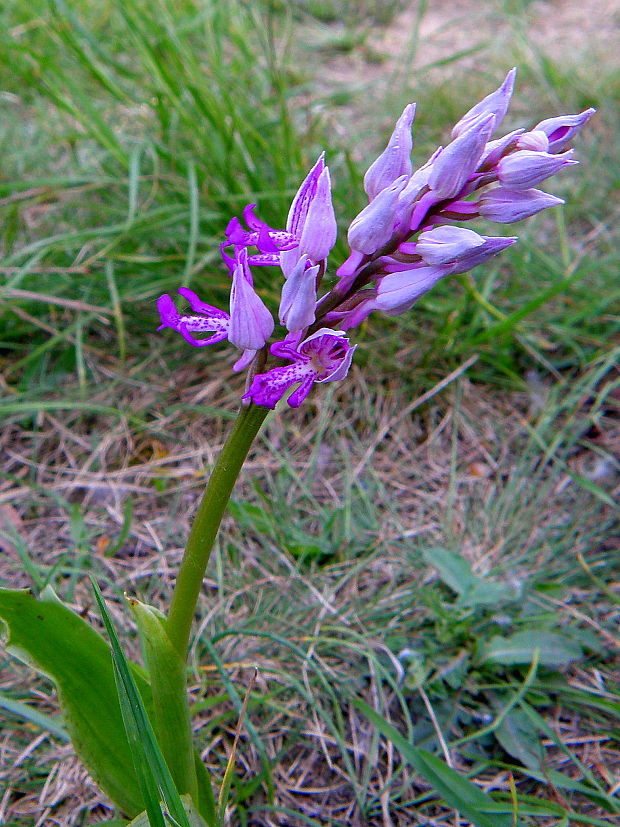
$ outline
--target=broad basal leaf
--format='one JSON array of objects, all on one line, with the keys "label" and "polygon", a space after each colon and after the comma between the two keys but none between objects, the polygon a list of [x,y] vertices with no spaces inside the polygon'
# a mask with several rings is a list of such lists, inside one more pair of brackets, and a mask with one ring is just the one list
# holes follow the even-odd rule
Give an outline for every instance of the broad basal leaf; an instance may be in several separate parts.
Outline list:
[{"label": "broad basal leaf", "polygon": [[535,650],[539,651],[539,662],[543,665],[549,667],[559,667],[581,658],[583,653],[580,645],[572,639],[557,632],[551,632],[544,629],[528,629],[506,637],[495,636],[483,645],[480,652],[480,661],[508,665],[527,665],[532,662]]},{"label": "broad basal leaf", "polygon": [[[81,617],[61,603],[51,589],[46,589],[38,600],[30,592],[18,590],[0,590],[0,617],[8,628],[5,645],[7,650],[50,678],[56,686],[64,721],[77,753],[95,780],[120,809],[132,817],[145,808],[139,794],[136,776],[118,701],[109,646],[101,636]],[[132,672],[141,695],[150,707],[150,688],[140,668],[132,664]]]}]

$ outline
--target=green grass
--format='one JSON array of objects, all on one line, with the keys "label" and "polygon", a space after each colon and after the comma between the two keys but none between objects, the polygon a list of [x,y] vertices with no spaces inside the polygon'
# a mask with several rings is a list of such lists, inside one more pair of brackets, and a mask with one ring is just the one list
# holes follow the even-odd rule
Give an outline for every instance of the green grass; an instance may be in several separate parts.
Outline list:
[{"label": "green grass", "polygon": [[[115,622],[136,657],[136,640],[119,610],[125,590],[165,607],[191,508],[231,418],[241,387],[224,349],[190,353],[176,337],[155,334],[157,295],[190,284],[210,303],[226,305],[229,283],[217,249],[227,222],[249,201],[258,201],[264,219],[280,227],[299,181],[320,150],[327,149],[342,233],[332,262],[345,255],[345,227],[362,204],[361,177],[406,101],[417,100],[415,161],[419,163],[448,136],[451,123],[517,63],[520,72],[508,128],[593,105],[600,109],[576,143],[581,164],[549,187],[568,200],[565,208],[518,225],[519,244],[489,266],[439,285],[411,314],[395,319],[371,319],[359,332],[355,366],[346,385],[317,392],[300,412],[271,417],[235,497],[209,572],[192,660],[192,696],[199,742],[208,766],[222,778],[252,667],[259,665],[233,785],[234,823],[343,824],[352,818],[383,825],[386,807],[396,825],[450,818],[452,775],[403,747],[391,727],[487,788],[505,814],[527,825],[610,824],[619,811],[611,774],[618,761],[618,695],[613,676],[614,567],[617,418],[618,236],[617,225],[619,67],[587,58],[559,61],[527,31],[529,3],[493,4],[492,14],[511,25],[501,53],[483,43],[474,73],[460,51],[428,61],[415,25],[396,69],[377,69],[375,35],[396,4],[358,3],[343,8],[337,3],[266,3],[147,0],[66,3],[12,0],[0,9],[1,221],[0,357],[4,422],[0,527],[5,581],[39,590],[50,582],[68,602],[89,609],[89,573],[102,584]],[[53,737],[16,760],[40,733],[41,715],[54,715],[51,685],[10,661],[2,662],[0,690],[12,732],[6,754],[8,825],[30,825],[48,772],[65,755]],[[112,815],[76,783],[67,804],[54,804],[57,819],[86,824]],[[350,86],[339,84],[332,61],[364,54],[368,71]],[[417,405],[416,400],[473,357],[472,366],[437,395]],[[262,295],[275,308],[279,287],[265,270],[257,278]],[[493,659],[500,640],[512,642],[512,655]],[[370,722],[361,700],[386,722]],[[466,784],[457,793],[481,804]],[[430,9],[420,3],[418,24]]]}]

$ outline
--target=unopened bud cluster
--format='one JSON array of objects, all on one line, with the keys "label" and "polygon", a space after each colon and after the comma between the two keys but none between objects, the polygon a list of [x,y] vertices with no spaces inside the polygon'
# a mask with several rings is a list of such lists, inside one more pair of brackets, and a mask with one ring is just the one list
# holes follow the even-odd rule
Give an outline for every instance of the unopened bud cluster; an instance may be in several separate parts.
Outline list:
[{"label": "unopened bud cluster", "polygon": [[[340,380],[346,376],[355,350],[345,334],[377,310],[394,316],[405,312],[441,278],[470,270],[515,242],[517,238],[485,236],[461,225],[477,217],[501,224],[513,223],[564,201],[535,187],[562,169],[576,163],[567,145],[596,110],[545,119],[528,131],[519,128],[499,138],[492,138],[507,112],[517,70],[511,70],[500,87],[469,110],[454,127],[450,144],[438,148],[427,162],[413,172],[411,160],[414,104],[406,105],[383,152],[367,170],[363,184],[370,203],[352,220],[348,230],[350,256],[336,271],[337,283],[319,298],[318,291],[326,273],[328,256],[336,241],[337,227],[332,201],[330,176],[322,154],[296,192],[283,231],[271,228],[257,217],[251,204],[243,212],[243,223],[236,217],[229,222],[221,251],[232,278],[229,313],[202,302],[193,291],[181,287],[178,292],[190,303],[192,314],[180,314],[168,294],[158,300],[162,328],[174,328],[191,344],[200,348],[226,339],[242,351],[233,368],[238,371],[250,367],[244,401],[271,408],[286,394],[289,406],[298,407],[315,384]],[[283,277],[278,320],[286,334],[268,346],[276,325],[271,313],[253,287],[252,266],[278,266]],[[277,361],[269,370],[263,370],[270,354]]]}]

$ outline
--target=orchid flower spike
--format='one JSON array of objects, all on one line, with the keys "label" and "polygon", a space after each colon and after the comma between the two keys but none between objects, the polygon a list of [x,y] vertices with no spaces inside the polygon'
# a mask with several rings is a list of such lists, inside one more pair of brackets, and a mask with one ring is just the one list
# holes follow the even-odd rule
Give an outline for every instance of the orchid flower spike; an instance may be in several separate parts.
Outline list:
[{"label": "orchid flower spike", "polygon": [[[316,383],[339,381],[347,375],[355,349],[344,333],[361,324],[375,310],[391,316],[404,313],[440,280],[470,270],[518,241],[515,237],[489,237],[459,224],[481,218],[502,224],[514,223],[564,201],[535,187],[564,168],[577,163],[568,144],[596,110],[544,119],[532,128],[518,128],[496,139],[490,138],[505,116],[512,96],[516,70],[510,70],[500,86],[467,111],[453,129],[451,142],[439,148],[413,173],[411,159],[414,104],[406,105],[383,152],[369,167],[363,179],[369,202],[348,226],[349,255],[336,271],[337,284],[321,296],[317,295],[337,233],[329,172],[322,153],[302,182],[290,206],[285,229],[273,229],[256,215],[253,203],[243,209],[243,222],[233,217],[226,229],[221,252],[232,276],[229,314],[200,300],[189,288],[178,289],[190,304],[192,313],[180,313],[167,293],[157,300],[162,326],[178,331],[193,347],[201,347],[227,339],[243,351],[233,368],[238,371],[254,364],[246,383],[245,402],[273,409],[285,396],[290,407],[299,407]],[[282,338],[268,345],[275,327],[271,313],[254,288],[251,266],[276,265],[283,275],[278,312]]]}]

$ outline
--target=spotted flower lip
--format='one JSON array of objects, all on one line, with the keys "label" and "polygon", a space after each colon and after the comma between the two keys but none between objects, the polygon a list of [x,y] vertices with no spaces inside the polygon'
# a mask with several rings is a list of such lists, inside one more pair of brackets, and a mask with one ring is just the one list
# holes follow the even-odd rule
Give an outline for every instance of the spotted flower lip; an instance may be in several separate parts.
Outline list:
[{"label": "spotted flower lip", "polygon": [[298,408],[310,392],[315,382],[322,383],[341,380],[347,376],[356,346],[351,346],[343,331],[322,328],[302,341],[297,347],[281,347],[276,351],[283,357],[291,360],[291,364],[274,368],[265,373],[255,375],[248,391],[242,398],[246,401],[251,401],[258,405],[274,409],[279,400],[295,385],[300,384],[288,397],[287,402],[290,407]]},{"label": "spotted flower lip", "polygon": [[[177,310],[171,297],[166,294],[159,297],[158,302],[161,324],[156,330],[170,328],[180,333],[189,344],[196,347],[202,347],[220,342],[227,338],[230,324],[230,317],[227,313],[200,300],[196,293],[188,288],[182,287],[177,290],[190,304],[194,314],[180,314]],[[197,338],[191,334],[206,332],[213,333],[209,338]]]}]

